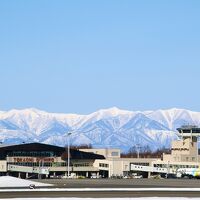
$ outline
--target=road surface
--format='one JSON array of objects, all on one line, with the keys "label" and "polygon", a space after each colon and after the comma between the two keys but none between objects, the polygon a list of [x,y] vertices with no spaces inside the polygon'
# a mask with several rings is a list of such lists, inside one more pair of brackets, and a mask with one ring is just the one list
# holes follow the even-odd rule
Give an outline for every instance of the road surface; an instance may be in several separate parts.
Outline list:
[{"label": "road surface", "polygon": [[[47,180],[39,180],[38,181],[48,183],[54,184],[54,187],[50,188],[49,187],[49,191],[39,191],[33,189],[29,189],[18,191],[7,191],[1,189],[0,194],[0,199],[7,198],[26,198],[55,197],[57,198],[62,197],[69,197],[106,198],[129,197],[200,197],[200,184],[200,180],[180,179],[163,179],[159,180],[155,179],[92,179],[51,179]],[[165,191],[165,188],[169,188],[169,190],[173,188],[177,188],[177,190],[183,190],[181,191]],[[195,188],[199,191],[184,191],[191,187],[191,190]],[[146,191],[154,188],[158,188],[158,191]],[[69,190],[67,191],[56,191],[55,188],[57,188],[60,190]],[[92,188],[87,191],[84,191],[84,188]],[[144,191],[140,191],[139,192],[140,188],[144,188]],[[115,191],[110,190],[110,188],[115,188]],[[107,191],[103,191],[104,187]],[[127,191],[129,190],[136,190],[134,191]],[[78,191],[72,191],[76,189]],[[102,191],[97,191],[101,189]]]}]

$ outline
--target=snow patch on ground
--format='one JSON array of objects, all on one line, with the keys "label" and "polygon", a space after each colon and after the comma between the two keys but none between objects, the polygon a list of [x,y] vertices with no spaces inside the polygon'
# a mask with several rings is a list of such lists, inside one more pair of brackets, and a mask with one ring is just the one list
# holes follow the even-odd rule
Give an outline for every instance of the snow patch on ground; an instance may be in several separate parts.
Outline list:
[{"label": "snow patch on ground", "polygon": [[36,186],[51,186],[53,185],[49,184],[40,183],[28,180],[18,178],[9,176],[1,176],[0,179],[0,188],[9,187],[29,187],[30,184],[34,184]]}]

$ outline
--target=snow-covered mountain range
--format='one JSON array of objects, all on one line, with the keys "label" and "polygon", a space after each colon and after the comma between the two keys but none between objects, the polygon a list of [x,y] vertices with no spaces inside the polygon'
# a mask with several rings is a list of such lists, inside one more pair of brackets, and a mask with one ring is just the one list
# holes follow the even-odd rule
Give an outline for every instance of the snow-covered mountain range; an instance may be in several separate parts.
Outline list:
[{"label": "snow-covered mountain range", "polygon": [[176,128],[188,124],[200,126],[200,112],[195,112],[187,110],[174,108],[166,110],[146,111],[142,112],[138,111],[131,111],[121,110],[115,107],[108,109],[100,110],[88,115],[66,114],[49,113],[39,110],[33,108],[21,110],[0,111],[0,142],[5,143],[40,142],[62,146],[66,146],[68,138],[68,132],[74,132],[70,137],[71,144],[75,145],[86,144],[91,144],[95,147],[116,147],[120,148],[124,151],[126,151],[131,147],[135,145],[148,146],[153,150],[165,147],[166,148],[170,147],[171,141],[177,137],[176,132]]}]

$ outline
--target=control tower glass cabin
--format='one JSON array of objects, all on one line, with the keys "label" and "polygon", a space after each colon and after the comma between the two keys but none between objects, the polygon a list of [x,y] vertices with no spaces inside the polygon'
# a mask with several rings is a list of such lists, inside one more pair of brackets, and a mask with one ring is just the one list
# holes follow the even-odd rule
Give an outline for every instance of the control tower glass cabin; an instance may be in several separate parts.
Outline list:
[{"label": "control tower glass cabin", "polygon": [[190,125],[185,125],[183,126],[182,126],[179,128],[177,130],[179,134],[178,135],[180,138],[181,136],[183,140],[189,138],[193,139],[192,140],[192,142],[197,142],[198,137],[200,137],[200,128],[196,126]]}]

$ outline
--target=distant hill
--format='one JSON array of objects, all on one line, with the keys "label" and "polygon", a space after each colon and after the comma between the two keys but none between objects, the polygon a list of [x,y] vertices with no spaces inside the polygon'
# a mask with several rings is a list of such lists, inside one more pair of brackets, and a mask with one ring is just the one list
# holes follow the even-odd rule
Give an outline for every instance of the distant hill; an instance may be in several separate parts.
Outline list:
[{"label": "distant hill", "polygon": [[134,145],[147,146],[152,150],[169,147],[172,140],[177,138],[176,129],[182,125],[191,124],[200,126],[200,113],[187,110],[174,108],[166,110],[146,111],[142,112],[138,111],[131,111],[121,110],[115,107],[114,108],[106,109],[95,112],[88,115],[66,114],[50,113],[39,110],[33,108],[21,110],[0,111],[0,142],[7,143],[40,142],[62,146],[66,146],[67,142],[67,133],[71,131],[74,133],[70,137],[71,144],[75,145],[88,144],[92,144],[93,147],[100,147],[104,148],[115,147],[121,148],[124,152]]}]

